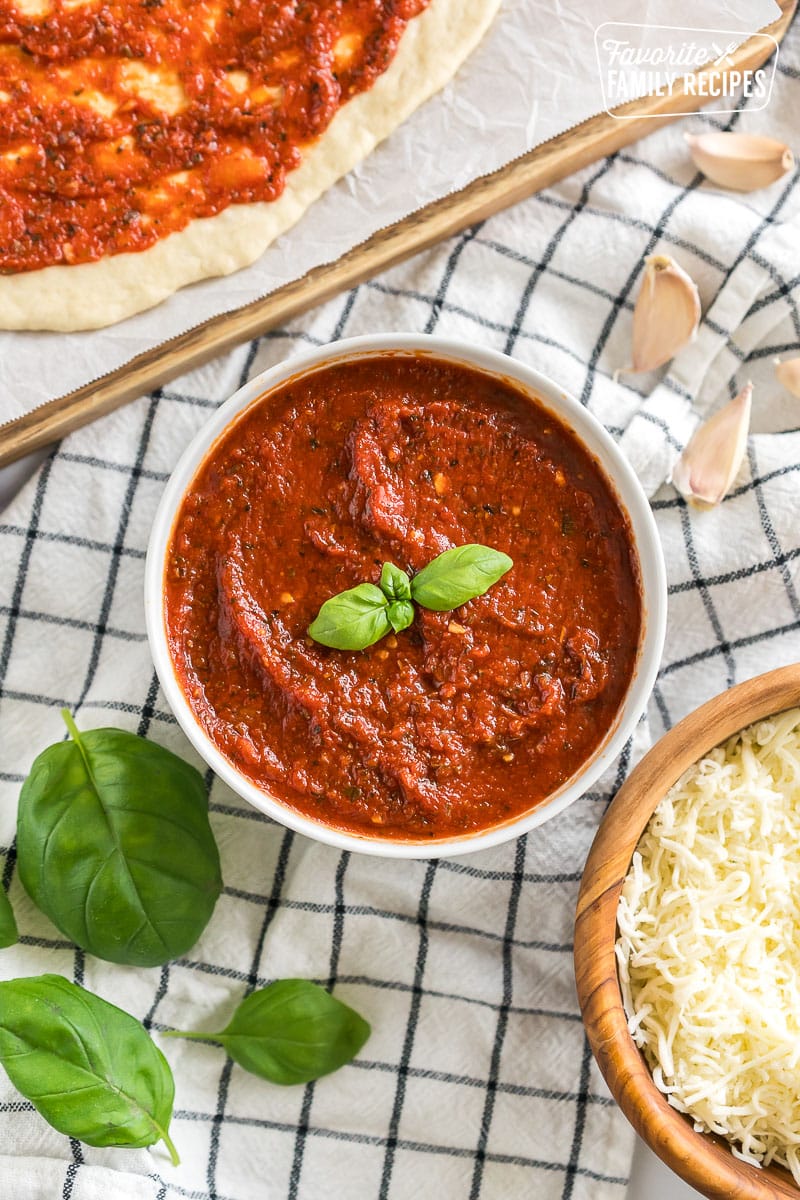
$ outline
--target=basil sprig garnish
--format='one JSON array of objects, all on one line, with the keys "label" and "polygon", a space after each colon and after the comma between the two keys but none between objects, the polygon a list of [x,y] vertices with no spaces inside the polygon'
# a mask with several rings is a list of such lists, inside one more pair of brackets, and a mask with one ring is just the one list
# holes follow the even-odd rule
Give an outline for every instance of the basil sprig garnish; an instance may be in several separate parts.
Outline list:
[{"label": "basil sprig garnish", "polygon": [[217,1033],[170,1031],[167,1036],[220,1043],[233,1060],[247,1070],[276,1084],[287,1085],[309,1082],[334,1071],[351,1060],[363,1046],[371,1032],[369,1024],[355,1011],[312,982],[299,979],[279,980],[254,992],[242,1001],[225,1029]]},{"label": "basil sprig garnish", "polygon": [[399,632],[411,625],[415,612],[414,603],[435,611],[450,611],[483,594],[513,566],[513,560],[506,554],[481,544],[469,544],[447,550],[435,558],[413,577],[390,562],[383,563],[379,584],[364,583],[335,595],[324,603],[308,630],[309,635],[320,644],[340,650],[361,650],[375,643],[391,631]]},{"label": "basil sprig garnish", "polygon": [[46,974],[38,977],[20,978],[0,983],[0,1060],[13,1084],[52,1126],[60,1132],[96,1147],[117,1146],[143,1148],[163,1139],[175,1166],[179,1160],[168,1131],[173,1108],[174,1084],[170,1067],[140,1022],[127,1013],[59,975]]}]

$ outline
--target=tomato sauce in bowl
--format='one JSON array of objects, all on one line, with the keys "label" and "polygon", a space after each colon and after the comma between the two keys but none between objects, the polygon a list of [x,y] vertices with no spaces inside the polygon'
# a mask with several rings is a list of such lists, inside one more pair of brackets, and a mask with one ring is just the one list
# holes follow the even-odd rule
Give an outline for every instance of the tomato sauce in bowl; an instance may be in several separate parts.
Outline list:
[{"label": "tomato sauce in bowl", "polygon": [[[568,426],[515,381],[436,356],[386,353],[332,363],[287,379],[245,408],[209,449],[177,508],[164,557],[164,622],[173,671],[193,716],[222,756],[253,785],[310,821],[358,836],[420,841],[472,836],[530,813],[574,776],[613,730],[635,670],[645,620],[640,569],[629,518],[602,467]],[[308,627],[327,598],[364,581],[376,583],[387,560],[413,575],[443,550],[479,542],[511,555],[514,565],[493,588],[450,613],[418,609],[412,627],[358,652],[327,649],[308,637]]]}]

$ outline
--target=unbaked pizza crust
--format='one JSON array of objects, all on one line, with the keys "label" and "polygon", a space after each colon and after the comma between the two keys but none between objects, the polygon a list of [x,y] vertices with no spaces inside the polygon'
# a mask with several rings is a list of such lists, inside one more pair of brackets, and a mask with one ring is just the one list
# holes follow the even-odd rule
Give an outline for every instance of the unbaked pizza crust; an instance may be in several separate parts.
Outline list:
[{"label": "unbaked pizza crust", "polygon": [[294,225],[319,196],[356,165],[416,109],[451,78],[483,36],[502,0],[432,0],[430,6],[408,24],[391,65],[366,92],[360,93],[339,110],[319,140],[310,147],[301,165],[288,175],[284,191],[276,201],[230,206],[211,218],[193,220],[186,227],[140,252],[121,254],[74,266],[60,265],[0,277],[0,328],[11,330],[49,330],[67,332],[108,326],[157,304],[177,290],[201,279],[231,273],[253,263],[278,236]]}]

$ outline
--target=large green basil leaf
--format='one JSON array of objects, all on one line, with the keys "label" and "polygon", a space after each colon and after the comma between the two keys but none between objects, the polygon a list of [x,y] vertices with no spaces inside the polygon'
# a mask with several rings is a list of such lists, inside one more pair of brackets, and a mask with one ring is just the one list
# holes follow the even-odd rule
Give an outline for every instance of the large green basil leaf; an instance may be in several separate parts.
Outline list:
[{"label": "large green basil leaf", "polygon": [[316,618],[308,628],[308,634],[317,642],[328,647],[344,650],[361,650],[379,640],[392,630],[387,613],[388,600],[381,589],[370,583],[364,583],[335,595],[322,605]]},{"label": "large green basil leaf", "polygon": [[420,571],[411,581],[412,598],[426,608],[437,611],[449,611],[484,593],[514,565],[509,555],[477,543],[452,548],[439,555]]},{"label": "large green basil leaf", "polygon": [[232,1058],[247,1070],[274,1083],[288,1085],[307,1082],[334,1071],[352,1059],[365,1043],[371,1032],[369,1024],[357,1013],[317,985],[301,979],[289,979],[276,982],[251,994],[242,1001],[228,1026],[220,1033],[174,1032],[170,1036],[219,1042]]},{"label": "large green basil leaf", "polygon": [[14,944],[18,941],[18,931],[13,910],[5,890],[0,885],[0,948],[5,948]]},{"label": "large green basil leaf", "polygon": [[200,772],[167,750],[129,732],[108,728],[79,733],[67,712],[63,713],[74,740],[55,744],[39,754],[21,791],[18,820],[18,861],[21,881],[35,902],[62,932],[82,948],[109,961],[145,966],[161,965],[185,953],[197,940],[210,918],[222,886],[218,851],[209,823],[206,791]]},{"label": "large green basil leaf", "polygon": [[138,1020],[59,975],[44,975],[0,982],[0,1059],[12,1083],[52,1126],[60,1132],[94,1146],[145,1147],[163,1139],[176,1166],[179,1158],[168,1134],[175,1088],[169,1065]]}]

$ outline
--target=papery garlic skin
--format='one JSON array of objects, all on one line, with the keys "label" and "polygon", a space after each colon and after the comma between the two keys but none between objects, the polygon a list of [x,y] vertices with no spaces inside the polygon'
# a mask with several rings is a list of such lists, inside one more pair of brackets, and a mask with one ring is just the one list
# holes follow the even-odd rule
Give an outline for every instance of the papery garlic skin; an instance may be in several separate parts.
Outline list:
[{"label": "papery garlic skin", "polygon": [[796,397],[800,397],[800,357],[786,360],[776,360],[775,373],[778,380],[784,387]]},{"label": "papery garlic skin", "polygon": [[697,429],[673,468],[671,482],[684,497],[698,507],[709,508],[719,503],[729,491],[740,468],[746,449],[751,413],[752,384],[748,382],[737,396]]},{"label": "papery garlic skin", "polygon": [[788,146],[772,138],[736,132],[711,132],[698,135],[684,134],[696,167],[711,181],[721,187],[742,192],[750,192],[770,185],[793,169],[795,164],[794,156]]},{"label": "papery garlic skin", "polygon": [[651,371],[667,362],[695,336],[701,314],[699,294],[694,281],[669,255],[649,255],[645,260],[645,268],[633,315],[632,348],[632,363],[628,370],[637,373]]}]

